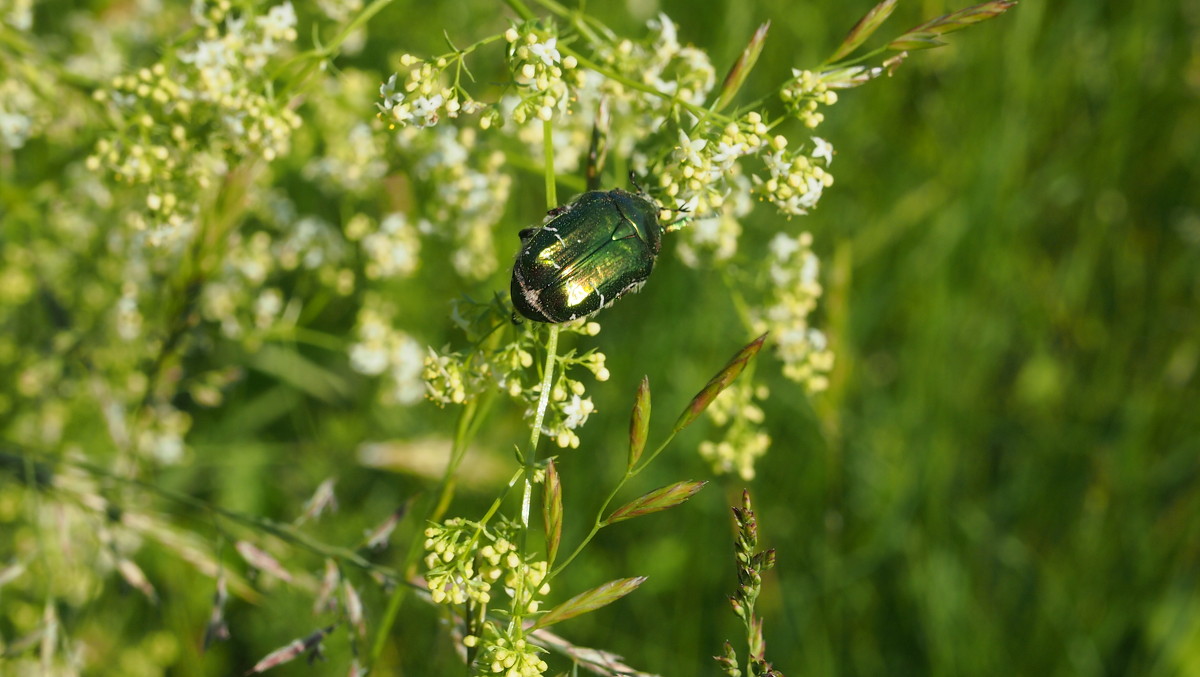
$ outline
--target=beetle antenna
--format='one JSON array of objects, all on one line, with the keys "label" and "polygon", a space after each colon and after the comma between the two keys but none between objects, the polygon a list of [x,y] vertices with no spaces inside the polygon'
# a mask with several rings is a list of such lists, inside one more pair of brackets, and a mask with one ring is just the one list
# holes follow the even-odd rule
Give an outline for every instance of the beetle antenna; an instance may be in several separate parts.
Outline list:
[{"label": "beetle antenna", "polygon": [[637,180],[637,174],[631,169],[629,173],[629,178],[630,182],[640,194],[645,194],[645,192],[639,184]]}]

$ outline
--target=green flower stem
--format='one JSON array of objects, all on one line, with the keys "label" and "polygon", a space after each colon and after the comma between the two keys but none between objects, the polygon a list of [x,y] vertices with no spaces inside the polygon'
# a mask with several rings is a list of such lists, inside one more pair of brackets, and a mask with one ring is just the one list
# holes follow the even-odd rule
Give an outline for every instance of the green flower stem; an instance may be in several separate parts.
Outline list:
[{"label": "green flower stem", "polygon": [[[522,456],[526,470],[526,488],[522,506],[522,525],[528,529],[533,476],[537,458],[536,451],[540,436],[545,413],[548,407],[556,358],[559,329],[558,324],[550,324],[546,346],[547,354],[542,379],[538,405],[532,427],[529,446]],[[544,166],[547,209],[554,209],[557,205],[556,186],[554,168],[553,125],[547,120],[543,125]]]},{"label": "green flower stem", "polygon": [[[592,45],[598,45],[605,42],[612,43],[615,39],[610,30],[600,21],[583,13],[580,9],[572,10],[553,0],[534,0],[548,11],[562,18],[567,19],[576,30]],[[595,29],[609,34],[604,38],[598,35],[589,23],[593,24]]]},{"label": "green flower stem", "polygon": [[[506,166],[535,174],[542,175],[545,171],[544,165],[534,160],[519,154],[511,154],[506,159]],[[582,193],[587,189],[586,182],[578,176],[571,175],[556,176],[556,183],[561,184],[572,193]]]},{"label": "green flower stem", "polygon": [[523,546],[527,540],[531,508],[533,476],[536,469],[537,455],[536,451],[545,414],[549,401],[557,348],[559,328],[558,324],[550,324],[546,347],[547,353],[538,405],[534,420],[528,449],[522,454],[526,473],[525,486],[521,510],[521,523],[524,528],[522,535]]},{"label": "green flower stem", "polygon": [[558,564],[549,572],[547,579],[553,579],[575,559],[590,542],[604,525],[603,517],[611,503],[626,482],[638,473],[640,469],[628,469],[603,502],[597,512],[592,526],[589,532],[569,555]]},{"label": "green flower stem", "polygon": [[670,443],[674,438],[677,432],[672,431],[664,441],[637,466],[627,469],[624,475],[617,483],[601,505],[597,512],[592,526],[589,532],[569,555],[550,571],[547,579],[552,579],[576,558],[604,525],[604,516],[613,500],[626,483],[645,469]]},{"label": "green flower stem", "polygon": [[546,120],[543,124],[543,164],[545,179],[545,186],[548,210],[553,209],[558,206],[556,191],[556,180],[554,166],[553,124]]},{"label": "green flower stem", "polygon": [[[464,404],[457,421],[450,459],[444,472],[437,494],[430,503],[424,519],[417,525],[417,530],[409,545],[402,570],[406,581],[415,575],[415,566],[424,548],[423,528],[426,523],[439,520],[449,506],[456,486],[455,475],[469,445],[494,401],[494,393],[489,391],[479,400],[470,400]],[[369,664],[374,665],[380,656],[407,592],[407,586],[398,586],[391,595],[383,617],[376,630],[369,657]]]},{"label": "green flower stem", "polygon": [[534,15],[530,9],[520,0],[505,0],[506,3],[518,16],[527,21],[533,19]]},{"label": "green flower stem", "polygon": [[291,344],[301,344],[336,352],[344,352],[347,348],[347,341],[342,337],[296,325],[271,329],[264,336],[265,340]]},{"label": "green flower stem", "polygon": [[[545,414],[551,396],[559,333],[559,324],[550,324],[546,342],[546,361],[543,370],[538,403],[532,427],[528,448],[522,453],[524,481],[524,489],[521,506],[521,523],[520,552],[525,561],[529,561],[528,546],[534,477],[537,467],[537,449]],[[543,121],[543,154],[547,208],[552,209],[557,206],[557,200],[554,167],[553,124],[549,121]],[[513,605],[513,622],[521,626],[524,609]],[[518,577],[516,600],[523,598],[524,575]]]},{"label": "green flower stem", "polygon": [[285,72],[295,64],[303,62],[304,66],[297,76],[289,81],[281,90],[284,98],[288,98],[299,89],[320,66],[326,60],[335,55],[341,44],[385,7],[393,2],[393,0],[374,0],[342,28],[334,38],[326,45],[320,45],[314,34],[315,48],[298,54],[278,66],[271,74],[271,81],[279,80]]}]

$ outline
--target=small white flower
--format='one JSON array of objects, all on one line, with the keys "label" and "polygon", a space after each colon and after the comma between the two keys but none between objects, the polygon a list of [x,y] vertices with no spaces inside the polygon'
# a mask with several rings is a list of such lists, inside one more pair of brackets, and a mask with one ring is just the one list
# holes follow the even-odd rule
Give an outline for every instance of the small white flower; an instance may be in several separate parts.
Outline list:
[{"label": "small white flower", "polygon": [[382,344],[364,342],[352,344],[349,354],[351,368],[360,373],[371,375],[381,374],[388,365],[388,353]]},{"label": "small white flower", "polygon": [[587,418],[594,410],[594,405],[590,398],[582,398],[578,395],[572,395],[571,400],[562,407],[562,411],[566,416],[563,425],[568,429],[574,429],[586,422]]},{"label": "small white flower", "polygon": [[802,264],[799,275],[801,283],[807,285],[816,284],[819,270],[819,259],[811,252],[806,252]]},{"label": "small white flower", "polygon": [[295,28],[297,17],[290,1],[272,8],[267,15],[258,19],[258,24],[267,40],[295,40]]},{"label": "small white flower", "polygon": [[679,133],[679,146],[676,152],[690,164],[698,167],[703,164],[703,160],[699,154],[707,145],[707,140],[702,138],[693,141],[682,129]]},{"label": "small white flower", "polygon": [[771,252],[778,261],[787,261],[794,253],[800,249],[799,243],[793,238],[783,233],[778,233],[771,241],[769,247]]},{"label": "small white flower", "polygon": [[557,62],[561,60],[561,56],[556,47],[556,38],[551,37],[545,43],[541,42],[535,43],[529,46],[529,51],[547,66],[552,66]]},{"label": "small white flower", "polygon": [[656,19],[651,19],[646,23],[650,29],[659,33],[656,43],[660,50],[665,52],[672,53],[678,51],[680,46],[678,40],[676,26],[666,13],[660,13]]},{"label": "small white flower", "polygon": [[812,158],[824,158],[826,166],[831,166],[833,154],[833,145],[819,137],[812,137],[815,147],[812,153]]},{"label": "small white flower", "polygon": [[427,97],[419,97],[412,102],[412,116],[418,120],[415,124],[421,126],[430,126],[436,124],[438,120],[437,112],[443,102],[443,98],[441,94],[437,94]]},{"label": "small white flower", "polygon": [[808,340],[814,351],[824,351],[828,345],[828,341],[826,335],[818,329],[810,329],[808,333]]},{"label": "small white flower", "polygon": [[824,186],[822,181],[814,177],[809,176],[807,180],[807,191],[800,197],[800,204],[805,208],[810,208],[816,205],[822,194]]}]

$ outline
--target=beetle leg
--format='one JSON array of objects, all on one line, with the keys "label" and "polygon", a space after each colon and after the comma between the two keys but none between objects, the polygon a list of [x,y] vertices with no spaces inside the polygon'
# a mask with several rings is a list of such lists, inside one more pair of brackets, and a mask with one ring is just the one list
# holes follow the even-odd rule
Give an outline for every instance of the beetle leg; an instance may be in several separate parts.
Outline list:
[{"label": "beetle leg", "polygon": [[523,229],[518,232],[518,236],[523,243],[529,239],[538,229],[532,227]]},{"label": "beetle leg", "polygon": [[548,210],[544,219],[543,223],[549,223],[555,218],[571,210],[571,204],[566,205],[560,205],[552,209]]}]

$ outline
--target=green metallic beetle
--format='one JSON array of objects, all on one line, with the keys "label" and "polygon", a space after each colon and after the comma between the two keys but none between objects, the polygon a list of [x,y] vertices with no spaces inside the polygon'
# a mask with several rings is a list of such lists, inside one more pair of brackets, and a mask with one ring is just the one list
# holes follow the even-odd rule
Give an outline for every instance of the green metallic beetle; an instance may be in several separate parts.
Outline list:
[{"label": "green metallic beetle", "polygon": [[562,323],[590,315],[612,303],[626,293],[640,289],[651,273],[661,246],[663,229],[658,220],[659,208],[649,197],[619,189],[586,192],[569,204],[552,210],[542,226],[519,231],[522,246],[515,260],[510,290],[514,308],[521,316],[537,322]]}]

